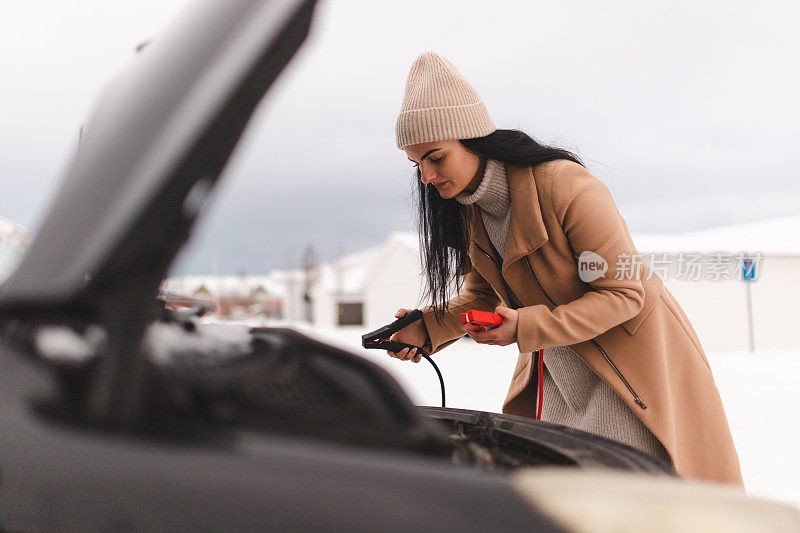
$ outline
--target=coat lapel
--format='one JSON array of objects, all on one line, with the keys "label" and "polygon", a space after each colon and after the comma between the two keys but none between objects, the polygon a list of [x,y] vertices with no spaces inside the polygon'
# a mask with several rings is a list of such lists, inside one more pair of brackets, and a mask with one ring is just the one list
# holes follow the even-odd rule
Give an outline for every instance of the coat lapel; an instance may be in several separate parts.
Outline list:
[{"label": "coat lapel", "polygon": [[470,205],[470,244],[469,255],[473,264],[481,274],[492,286],[503,301],[509,302],[505,279],[509,265],[531,253],[546,242],[548,237],[542,216],[533,174],[530,166],[522,167],[507,165],[506,170],[510,190],[512,219],[501,269],[490,255],[496,257],[496,253],[481,218],[479,208],[474,204]]},{"label": "coat lapel", "polygon": [[511,224],[507,240],[502,269],[502,273],[505,274],[510,264],[531,253],[549,240],[542,216],[538,195],[531,166],[521,166],[506,165],[506,171],[509,185],[511,201]]}]

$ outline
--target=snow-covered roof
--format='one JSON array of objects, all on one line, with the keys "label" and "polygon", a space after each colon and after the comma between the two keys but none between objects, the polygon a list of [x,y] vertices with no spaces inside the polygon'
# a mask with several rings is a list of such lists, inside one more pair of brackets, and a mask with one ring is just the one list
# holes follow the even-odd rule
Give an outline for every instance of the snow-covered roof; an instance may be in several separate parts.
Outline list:
[{"label": "snow-covered roof", "polygon": [[[632,237],[639,252],[644,253],[664,252],[671,253],[696,251],[701,252],[727,251],[732,252],[760,252],[765,255],[800,255],[800,214],[715,227],[699,230],[671,233],[634,233]],[[416,252],[418,248],[418,234],[411,232],[397,232],[391,237]]]},{"label": "snow-covered roof", "polygon": [[640,253],[666,252],[671,253],[696,251],[701,252],[726,251],[731,252],[760,252],[764,255],[800,255],[800,215],[782,217],[679,233],[639,233],[633,234],[634,243]]},{"label": "snow-covered roof", "polygon": [[[632,235],[635,245],[640,253],[716,252],[721,251],[736,253],[740,252],[759,253],[763,255],[800,255],[800,215],[796,215],[679,233],[636,233]],[[319,282],[325,290],[357,295],[388,258],[395,247],[401,247],[416,255],[419,249],[419,238],[416,232],[395,232],[381,245],[342,258],[334,263],[323,265]]]},{"label": "snow-covered roof", "polygon": [[285,285],[271,276],[253,276],[227,275],[225,276],[177,276],[166,279],[161,286],[162,292],[172,295],[183,296],[192,296],[203,287],[213,296],[236,297],[248,297],[261,288],[270,296],[282,296],[285,290]]},{"label": "snow-covered roof", "polygon": [[[346,255],[334,261],[319,266],[317,284],[326,291],[342,294],[360,294],[372,273],[380,269],[383,261],[388,260],[392,251],[398,247],[417,253],[418,239],[416,233],[406,232],[396,232],[391,234],[387,240],[377,246],[351,254]],[[288,285],[302,283],[306,274],[301,270],[275,270],[264,276],[215,276],[211,275],[179,276],[170,277],[162,283],[161,290],[167,294],[185,296],[193,296],[202,286],[214,296],[248,296],[260,286],[270,295],[277,297],[285,296]]]},{"label": "snow-covered roof", "polygon": [[418,239],[416,234],[408,232],[394,232],[382,244],[357,253],[346,255],[336,261],[322,265],[320,269],[320,276],[318,281],[324,290],[341,294],[358,294],[362,291],[373,273],[379,270],[384,261],[389,259],[393,250],[399,248],[404,249],[416,254],[418,249]]},{"label": "snow-covered roof", "polygon": [[[759,252],[772,255],[800,255],[800,214],[715,227],[699,230],[671,233],[634,233],[632,237],[639,252],[643,253],[666,252],[671,253],[696,251],[701,252],[727,251],[732,252]],[[418,250],[418,234],[411,232],[397,232],[392,237],[414,251]]]}]

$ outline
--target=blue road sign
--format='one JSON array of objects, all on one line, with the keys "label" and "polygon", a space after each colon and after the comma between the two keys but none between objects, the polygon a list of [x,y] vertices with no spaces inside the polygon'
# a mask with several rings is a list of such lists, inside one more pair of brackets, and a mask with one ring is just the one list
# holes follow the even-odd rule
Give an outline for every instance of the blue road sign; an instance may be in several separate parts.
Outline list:
[{"label": "blue road sign", "polygon": [[756,281],[757,275],[756,262],[754,258],[744,257],[742,261],[742,279],[745,281]]}]

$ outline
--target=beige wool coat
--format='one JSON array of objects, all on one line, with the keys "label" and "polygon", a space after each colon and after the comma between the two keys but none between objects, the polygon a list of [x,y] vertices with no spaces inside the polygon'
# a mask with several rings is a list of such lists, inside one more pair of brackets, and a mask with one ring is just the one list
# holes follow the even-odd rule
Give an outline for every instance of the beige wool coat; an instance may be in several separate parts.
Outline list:
[{"label": "beige wool coat", "polygon": [[[631,266],[638,251],[606,185],[581,165],[562,159],[531,167],[507,165],[512,219],[502,265],[494,252],[477,207],[470,204],[468,256],[472,265],[461,292],[449,302],[448,313],[437,323],[430,307],[423,308],[423,320],[429,337],[423,349],[433,354],[466,334],[459,314],[471,309],[491,311],[498,305],[510,305],[506,284],[526,306],[518,309],[517,343],[520,352],[502,412],[534,418],[536,380],[532,380],[534,350],[562,345],[570,346],[600,378],[607,382],[666,448],[677,472],[685,477],[742,485],[740,468],[722,402],[701,344],[685,313],[658,277],[642,264],[638,273]],[[579,259],[584,252],[594,252],[606,262],[607,270],[596,279],[580,280]]]}]

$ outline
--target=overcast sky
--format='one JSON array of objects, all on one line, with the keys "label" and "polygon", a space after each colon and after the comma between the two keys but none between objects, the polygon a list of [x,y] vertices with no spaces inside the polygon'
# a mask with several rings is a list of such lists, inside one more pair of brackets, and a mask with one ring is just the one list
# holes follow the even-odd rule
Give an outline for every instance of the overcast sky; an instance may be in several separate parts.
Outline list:
[{"label": "overcast sky", "polygon": [[[478,90],[499,128],[521,128],[540,140],[574,150],[610,188],[632,232],[679,231],[800,212],[800,183],[795,156],[800,138],[800,4],[796,2],[640,2],[424,1],[380,2],[331,0],[319,3],[309,39],[263,102],[229,165],[215,199],[174,271],[194,273],[257,273],[298,264],[303,248],[312,243],[322,260],[379,243],[393,230],[413,230],[412,167],[395,145],[394,125],[409,67],[418,54],[430,49],[445,54]],[[0,192],[0,214],[35,230],[76,147],[79,125],[88,118],[93,102],[106,80],[132,56],[135,45],[155,36],[166,23],[192,3],[184,0],[48,1],[8,4],[0,21]]]}]

